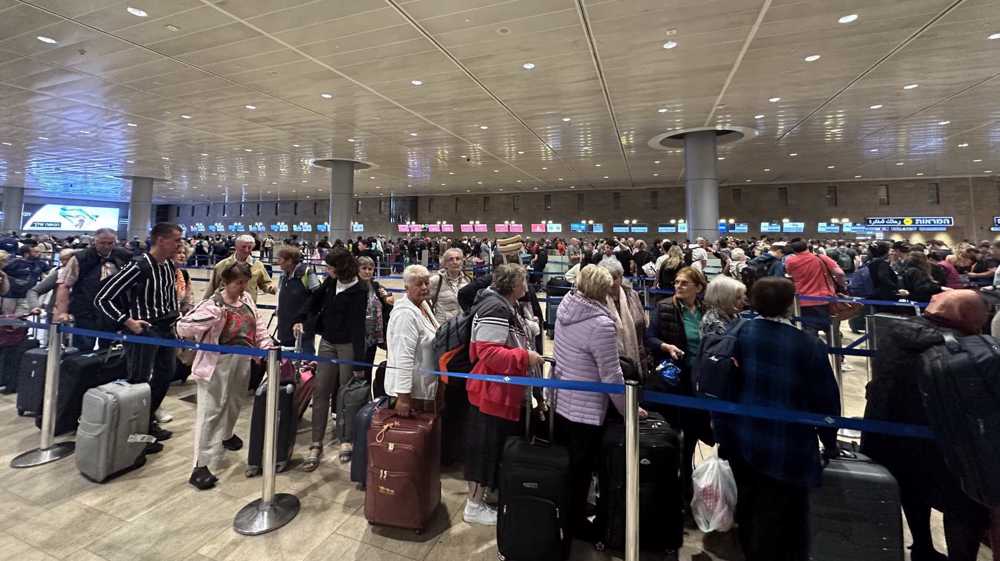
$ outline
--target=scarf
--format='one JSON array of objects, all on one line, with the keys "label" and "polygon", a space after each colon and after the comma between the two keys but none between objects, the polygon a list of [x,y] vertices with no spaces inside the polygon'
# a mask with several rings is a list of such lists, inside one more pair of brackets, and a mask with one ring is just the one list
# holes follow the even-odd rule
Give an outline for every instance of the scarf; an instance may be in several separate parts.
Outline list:
[{"label": "scarf", "polygon": [[635,329],[635,324],[624,287],[619,288],[617,307],[614,299],[611,295],[607,296],[607,307],[614,322],[619,335],[617,338],[619,354],[633,360],[636,364],[640,364],[640,353],[639,344]]}]

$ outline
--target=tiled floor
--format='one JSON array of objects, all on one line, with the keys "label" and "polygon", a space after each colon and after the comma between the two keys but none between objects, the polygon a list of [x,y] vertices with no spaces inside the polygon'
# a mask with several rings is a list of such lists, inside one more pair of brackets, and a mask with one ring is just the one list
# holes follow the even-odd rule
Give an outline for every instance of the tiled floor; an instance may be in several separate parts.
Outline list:
[{"label": "tiled floor", "polygon": [[[14,455],[38,445],[38,432],[31,419],[16,417],[14,396],[0,396],[0,558],[22,561],[316,561],[339,560],[366,561],[492,561],[496,560],[495,529],[465,524],[461,519],[466,487],[457,474],[444,474],[442,505],[429,529],[423,534],[368,525],[363,513],[364,495],[349,482],[348,472],[331,455],[313,474],[294,469],[277,477],[277,491],[297,494],[303,505],[297,518],[281,530],[258,537],[243,537],[232,530],[233,517],[240,508],[261,494],[261,478],[245,479],[242,453],[230,453],[216,489],[200,492],[187,484],[192,458],[193,404],[180,399],[194,392],[193,384],[173,387],[164,407],[176,418],[167,427],[175,433],[163,453],[151,457],[145,467],[101,485],[89,482],[77,473],[73,458],[25,471],[6,468]],[[730,534],[704,536],[696,531],[688,531],[680,558],[697,561],[724,560],[736,561],[741,558]],[[865,377],[864,360],[850,359],[855,371],[845,374],[845,408],[848,415],[862,413]],[[612,557],[578,541],[571,556],[574,561],[604,561]],[[299,433],[297,452],[301,455],[308,443],[308,414]],[[250,410],[245,410],[237,433],[246,436]],[[938,516],[936,522],[939,544],[943,544]],[[653,560],[658,556],[644,554],[644,559]],[[263,297],[262,302],[274,302],[272,297]],[[984,551],[979,558],[989,559]]]}]

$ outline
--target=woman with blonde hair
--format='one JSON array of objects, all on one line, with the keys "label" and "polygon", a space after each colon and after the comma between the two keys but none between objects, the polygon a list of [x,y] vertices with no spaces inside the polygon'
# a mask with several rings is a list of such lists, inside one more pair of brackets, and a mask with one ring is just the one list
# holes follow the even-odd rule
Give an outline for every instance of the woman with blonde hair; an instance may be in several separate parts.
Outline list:
[{"label": "woman with blonde hair", "polygon": [[673,289],[674,280],[679,272],[684,266],[684,255],[683,251],[679,245],[673,244],[667,251],[665,255],[661,257],[657,269],[657,287],[663,290],[669,290]]}]

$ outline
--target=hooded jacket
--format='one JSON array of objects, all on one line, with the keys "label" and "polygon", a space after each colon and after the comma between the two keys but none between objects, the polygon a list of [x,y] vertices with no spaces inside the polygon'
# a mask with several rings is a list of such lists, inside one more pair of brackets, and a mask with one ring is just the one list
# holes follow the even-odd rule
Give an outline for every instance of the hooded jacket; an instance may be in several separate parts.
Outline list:
[{"label": "hooded jacket", "polygon": [[[560,304],[556,322],[554,346],[556,363],[554,369],[555,377],[563,380],[625,384],[619,358],[615,323],[605,305],[589,299],[574,291],[565,296]],[[568,420],[579,423],[598,426],[604,423],[609,397],[624,416],[624,395],[568,390],[559,390],[555,398],[557,413]]]},{"label": "hooded jacket", "polygon": [[[515,376],[528,376],[528,354],[531,344],[524,322],[513,304],[491,288],[485,288],[479,294],[476,300],[470,340],[470,358],[474,364],[471,373]],[[520,416],[521,405],[524,399],[524,388],[517,386],[469,379],[466,386],[470,403],[478,408],[482,413],[516,422]]]}]

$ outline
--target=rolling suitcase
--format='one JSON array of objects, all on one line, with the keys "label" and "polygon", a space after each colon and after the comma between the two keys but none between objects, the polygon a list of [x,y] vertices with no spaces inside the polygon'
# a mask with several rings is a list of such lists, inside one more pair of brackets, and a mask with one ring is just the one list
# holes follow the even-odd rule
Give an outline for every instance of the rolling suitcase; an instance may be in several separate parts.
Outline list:
[{"label": "rolling suitcase", "polygon": [[131,384],[119,381],[89,389],[84,396],[80,426],[77,432],[75,457],[78,469],[87,478],[97,482],[103,482],[126,471],[142,466],[145,462],[145,446],[156,440],[148,435],[150,412],[150,388],[148,384]]},{"label": "rolling suitcase", "polygon": [[[276,472],[282,472],[287,469],[294,447],[297,430],[297,420],[295,404],[295,384],[282,381],[278,394],[278,424],[276,436]],[[267,396],[266,387],[262,384],[255,394],[252,409],[249,441],[247,451],[247,476],[254,476],[259,475],[262,469]]]},{"label": "rolling suitcase", "polygon": [[371,386],[367,379],[362,377],[353,377],[346,384],[339,388],[337,399],[337,416],[336,431],[338,439],[343,443],[354,443],[354,422],[357,412],[370,401]]},{"label": "rolling suitcase", "polygon": [[957,338],[948,333],[945,337],[945,343],[923,352],[923,367],[918,380],[929,422],[950,471],[958,477],[963,490],[968,497],[988,507],[1000,506],[1000,432],[1000,341],[992,337],[980,335]]},{"label": "rolling suitcase", "polygon": [[902,561],[904,557],[902,519],[898,485],[888,470],[855,451],[853,445],[841,443],[841,457],[832,460],[824,470],[822,485],[812,491],[810,498],[811,561],[841,561],[851,559],[870,561]]},{"label": "rolling suitcase", "polygon": [[[648,417],[639,421],[639,450],[640,548],[652,551],[677,550],[682,546],[684,528],[682,487],[679,476],[680,448],[678,435],[660,415],[650,412]],[[608,426],[603,440],[601,466],[598,477],[599,485],[596,525],[598,536],[597,549],[623,550],[625,546],[625,476],[625,426],[619,422]]]},{"label": "rolling suitcase", "polygon": [[[9,394],[17,392],[19,386],[20,368],[20,364],[25,353],[39,347],[39,341],[35,339],[28,339],[20,343],[12,346],[0,347],[0,386],[4,387],[2,393]],[[23,416],[24,413],[19,407],[18,414]]]},{"label": "rolling suitcase", "polygon": [[[508,437],[501,456],[497,535],[498,559],[502,561],[558,561],[568,559],[572,540],[571,523],[568,514],[571,510],[571,481],[569,452],[566,447],[531,438],[531,406],[532,392],[525,392],[527,404],[526,413],[526,437]],[[550,407],[549,420],[549,434],[553,435],[554,407]]]},{"label": "rolling suitcase", "polygon": [[361,490],[366,488],[368,457],[367,451],[368,441],[368,433],[375,411],[386,406],[389,397],[381,396],[363,406],[357,413],[354,420],[354,441],[353,449],[361,452],[352,454],[350,468],[350,477],[352,482],[358,483]]},{"label": "rolling suitcase", "polygon": [[[83,398],[87,390],[124,378],[126,374],[126,369],[123,351],[120,347],[86,353],[80,353],[72,348],[65,349],[60,370],[54,427],[56,435],[72,432],[76,429],[82,409]],[[42,397],[44,393],[45,372],[47,361],[47,349],[38,348],[22,357],[19,385],[24,385],[24,395],[19,394],[18,408],[34,412],[36,427],[41,428]]]},{"label": "rolling suitcase", "polygon": [[394,409],[377,409],[374,414],[367,441],[368,459],[365,505],[365,516],[369,523],[416,530],[419,534],[426,527],[441,500],[440,459],[441,436],[439,419],[433,414],[420,412],[408,417],[397,416]]}]

